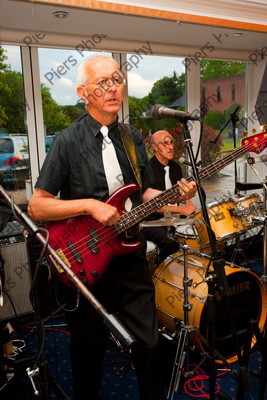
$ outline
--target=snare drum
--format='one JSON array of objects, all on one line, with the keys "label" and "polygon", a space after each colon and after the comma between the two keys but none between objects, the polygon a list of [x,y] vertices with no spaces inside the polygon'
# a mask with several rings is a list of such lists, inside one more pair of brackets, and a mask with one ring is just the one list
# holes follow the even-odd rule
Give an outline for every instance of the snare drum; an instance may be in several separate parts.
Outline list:
[{"label": "snare drum", "polygon": [[[265,322],[266,314],[266,293],[257,276],[253,273],[238,267],[225,266],[225,270],[230,296],[230,303],[235,327],[241,349],[245,343],[247,324],[249,320],[254,320],[262,331]],[[165,260],[155,271],[153,277],[155,286],[156,300],[159,321],[161,325],[170,332],[175,332],[175,319],[184,320],[183,304],[184,298],[183,273],[184,273],[184,259],[182,253],[177,253],[175,258]],[[192,284],[189,288],[188,300],[192,307],[188,314],[188,323],[198,328],[203,337],[207,337],[207,304],[208,288],[205,280],[204,280],[210,260],[208,257],[204,257],[193,254],[188,254],[188,279],[192,280]],[[231,321],[224,302],[219,292],[215,290],[215,305],[216,309],[215,316],[215,349],[229,362],[236,362],[236,349],[232,329]],[[202,345],[192,338],[193,342],[197,344],[201,350]]]},{"label": "snare drum", "polygon": [[[241,219],[239,216],[232,215],[232,213],[235,208],[235,204],[233,199],[225,199],[219,202],[214,202],[207,205],[207,209],[211,227],[216,237],[217,242],[223,242],[234,238],[240,235],[245,232]],[[200,240],[200,249],[204,251],[210,247],[209,238],[206,226],[204,222],[197,222],[194,224]],[[199,219],[203,219],[201,210],[197,211],[190,215],[190,218]]]},{"label": "snare drum", "polygon": [[259,195],[256,193],[253,194],[248,196],[242,197],[235,201],[235,209],[233,212],[234,215],[236,215],[241,218],[241,222],[243,226],[247,229],[254,227],[253,218],[251,217],[256,216],[262,216],[263,214],[263,203],[260,199]]},{"label": "snare drum", "polygon": [[200,241],[198,236],[193,227],[194,226],[188,225],[179,225],[181,226],[177,226],[175,233],[175,239],[180,243],[183,245],[187,245],[192,249],[196,251],[200,251],[200,247],[199,243]]}]

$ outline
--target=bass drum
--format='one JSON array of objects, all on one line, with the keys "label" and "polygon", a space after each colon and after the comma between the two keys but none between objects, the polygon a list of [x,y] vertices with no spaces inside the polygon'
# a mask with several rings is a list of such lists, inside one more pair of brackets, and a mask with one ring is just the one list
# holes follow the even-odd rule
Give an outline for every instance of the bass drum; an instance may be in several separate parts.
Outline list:
[{"label": "bass drum", "polygon": [[[260,282],[258,277],[253,273],[238,267],[225,266],[225,270],[230,294],[230,303],[232,312],[233,320],[238,337],[239,343],[242,349],[245,342],[245,337],[248,321],[255,320],[261,330],[264,326],[266,315],[266,293]],[[184,295],[183,279],[184,269],[184,261],[182,253],[176,253],[176,257],[170,260],[165,260],[155,271],[153,277],[155,287],[157,308],[160,325],[170,332],[175,332],[175,321],[184,319],[183,307]],[[188,314],[188,321],[189,325],[199,328],[201,335],[206,338],[207,336],[207,303],[208,287],[204,280],[206,272],[210,262],[209,257],[203,257],[192,254],[188,254],[188,278],[192,281],[192,285],[189,289],[189,293],[188,300],[192,307]],[[225,303],[219,293],[215,292],[216,313],[215,318],[215,348],[219,354],[230,363],[237,361],[235,342],[232,331],[231,321]],[[202,345],[197,341],[197,346],[203,351]]]}]

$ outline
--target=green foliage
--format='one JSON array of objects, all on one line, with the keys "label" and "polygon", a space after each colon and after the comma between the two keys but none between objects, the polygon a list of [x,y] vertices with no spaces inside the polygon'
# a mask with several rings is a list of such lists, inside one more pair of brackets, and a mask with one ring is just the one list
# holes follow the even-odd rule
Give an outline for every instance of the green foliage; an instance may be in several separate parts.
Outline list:
[{"label": "green foliage", "polygon": [[[25,133],[25,127],[24,119],[25,115],[25,110],[28,105],[24,98],[23,79],[21,73],[11,70],[9,65],[4,63],[7,58],[4,53],[4,49],[0,45],[0,128],[1,128],[10,133]],[[44,124],[46,128],[46,134],[60,130],[70,125],[70,124],[84,113],[84,106],[79,104],[75,106],[59,106],[53,99],[48,88],[42,84],[41,89],[43,104],[43,108]]]},{"label": "green foliage", "polygon": [[152,102],[149,104],[160,104],[169,105],[182,96],[185,91],[185,73],[183,73],[178,77],[174,70],[172,77],[164,77],[155,82],[149,94],[149,100]]},{"label": "green foliage", "polygon": [[129,96],[128,98],[129,104],[129,112],[131,117],[140,117],[142,116],[144,112],[146,112],[152,102],[150,103],[149,97],[147,96],[141,99],[138,98],[133,96]]},{"label": "green foliage", "polygon": [[211,111],[207,113],[204,118],[204,124],[209,126],[216,130],[222,129],[221,128],[225,120],[224,114],[222,112],[218,111]]},{"label": "green foliage", "polygon": [[25,131],[24,122],[24,111],[25,105],[23,88],[22,73],[6,69],[4,72],[0,73],[0,126],[5,128],[8,132],[13,133],[22,133]]},{"label": "green foliage", "polygon": [[[6,125],[6,120],[7,122],[8,118],[5,112],[5,110],[0,104],[0,127],[4,127],[2,126]],[[1,94],[1,88],[0,90],[0,96]]]},{"label": "green foliage", "polygon": [[237,107],[241,107],[240,104],[236,103],[232,103],[228,108],[226,111],[225,116],[225,120],[229,119],[230,118],[230,114],[234,112]]},{"label": "green foliage", "polygon": [[5,51],[3,47],[1,45],[0,47],[0,73],[5,70],[10,69],[10,65],[9,64],[5,64],[4,61],[7,60],[7,56],[4,53]]},{"label": "green foliage", "polygon": [[218,157],[223,144],[223,136],[220,136],[216,142],[211,145],[210,141],[216,138],[217,134],[217,133],[212,127],[205,125],[204,124],[203,132],[203,136],[201,142],[201,155],[202,161],[201,168],[202,168],[214,162]]},{"label": "green foliage", "polygon": [[66,106],[62,106],[62,110],[67,117],[68,117],[71,122],[73,122],[82,116],[85,113],[84,104],[82,108],[80,106],[74,105],[64,105]]},{"label": "green foliage", "polygon": [[177,125],[177,121],[173,119],[166,119],[156,120],[153,118],[149,116],[150,117],[130,117],[130,123],[138,129],[143,129],[141,130],[145,133],[143,134],[146,135],[151,131],[153,133],[158,130],[162,129],[167,130],[171,129]]},{"label": "green foliage", "polygon": [[62,106],[58,105],[52,97],[49,88],[42,84],[41,90],[42,94],[43,111],[44,123],[46,130],[46,134],[58,131],[67,127],[71,124],[71,120],[67,114],[64,111]]},{"label": "green foliage", "polygon": [[201,60],[200,64],[201,76],[203,80],[204,81],[220,77],[224,77],[234,75],[244,74],[245,72],[245,65],[247,65],[243,62],[222,61],[214,60],[208,60],[204,59],[206,60]]}]

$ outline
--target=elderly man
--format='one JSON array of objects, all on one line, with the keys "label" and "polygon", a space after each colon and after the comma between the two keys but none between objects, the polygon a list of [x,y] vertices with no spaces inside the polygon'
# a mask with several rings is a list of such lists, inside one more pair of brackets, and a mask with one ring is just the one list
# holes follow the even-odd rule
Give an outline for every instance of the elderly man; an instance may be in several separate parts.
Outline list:
[{"label": "elderly man", "polygon": [[[130,183],[137,183],[137,179],[133,171],[122,142],[122,136],[118,122],[118,115],[123,99],[124,79],[117,63],[107,55],[101,53],[85,59],[79,68],[77,79],[78,84],[77,93],[85,104],[87,113],[71,126],[58,133],[47,156],[36,184],[28,209],[30,216],[36,220],[56,221],[88,214],[104,226],[114,226],[119,223],[121,216],[116,207],[103,201],[119,186]],[[115,313],[136,339],[136,344],[132,351],[132,357],[139,383],[140,400],[164,400],[158,342],[158,327],[154,299],[154,289],[145,255],[145,241],[139,237],[141,244],[140,249],[129,255],[118,255],[113,258],[101,279],[89,288],[110,313]],[[92,306],[82,297],[77,308],[73,311],[67,313],[67,321],[71,335],[71,355],[73,378],[75,393],[78,400],[97,400],[101,381],[105,346],[109,332],[102,319]],[[140,133],[131,126],[131,135],[137,157],[138,165],[143,187],[131,197],[131,206],[134,207],[144,201],[150,200],[160,192],[151,188],[152,175]],[[196,187],[195,182],[189,183],[181,179],[180,187],[183,199],[191,198],[195,193]],[[60,199],[55,198],[60,191]],[[109,148],[109,155],[104,151]]]},{"label": "elderly man", "polygon": [[[173,161],[174,153],[174,141],[172,136],[169,132],[162,130],[154,133],[151,138],[151,149],[153,150],[154,156],[149,160],[155,177],[156,185],[154,187],[162,191],[168,189],[182,178],[182,170],[179,164]],[[168,228],[164,226],[160,226],[156,227],[149,227],[143,228],[143,232],[147,240],[152,242],[157,245],[158,251],[158,263],[160,263],[168,256],[178,251],[180,247],[179,242],[171,237],[174,229]],[[187,199],[184,206],[173,204],[165,205],[158,210],[157,209],[157,214],[150,215],[149,220],[162,218],[162,214],[167,211],[177,214],[188,216],[197,209],[190,200]]]}]

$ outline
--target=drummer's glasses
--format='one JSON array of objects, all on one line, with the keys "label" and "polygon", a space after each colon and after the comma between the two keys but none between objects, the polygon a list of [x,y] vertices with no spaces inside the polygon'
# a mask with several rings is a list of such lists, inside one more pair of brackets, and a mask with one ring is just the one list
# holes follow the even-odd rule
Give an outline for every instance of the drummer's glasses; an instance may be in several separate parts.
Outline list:
[{"label": "drummer's glasses", "polygon": [[160,144],[164,146],[165,147],[169,146],[173,146],[175,143],[175,141],[173,139],[169,140],[167,139],[157,144],[158,145]]}]

